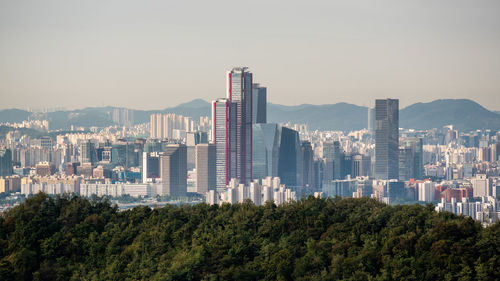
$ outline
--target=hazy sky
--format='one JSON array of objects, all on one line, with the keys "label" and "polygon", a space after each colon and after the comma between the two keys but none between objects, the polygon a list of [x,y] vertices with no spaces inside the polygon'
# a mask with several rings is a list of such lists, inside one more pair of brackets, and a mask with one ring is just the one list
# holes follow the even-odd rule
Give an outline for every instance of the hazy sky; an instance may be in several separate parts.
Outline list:
[{"label": "hazy sky", "polygon": [[106,105],[146,109],[164,108],[197,98],[209,100],[225,96],[225,71],[234,66],[248,66],[254,74],[254,80],[268,87],[268,101],[290,105],[306,103],[319,104],[345,102],[368,106],[373,104],[375,98],[399,98],[401,107],[417,102],[425,102],[440,98],[470,98],[493,110],[500,110],[500,1],[465,0],[367,1],[271,1],[129,1],[123,0],[73,1],[67,0],[47,1],[0,0],[0,108],[53,107],[77,108]]}]

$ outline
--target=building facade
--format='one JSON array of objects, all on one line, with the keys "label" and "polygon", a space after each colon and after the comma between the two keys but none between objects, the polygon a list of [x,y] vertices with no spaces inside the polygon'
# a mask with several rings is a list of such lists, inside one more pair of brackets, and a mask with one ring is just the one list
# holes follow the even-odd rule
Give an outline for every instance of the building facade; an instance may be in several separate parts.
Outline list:
[{"label": "building facade", "polygon": [[201,143],[196,145],[195,149],[196,159],[195,161],[196,165],[196,192],[200,194],[206,194],[208,191],[216,189],[216,146],[212,144]]},{"label": "building facade", "polygon": [[185,145],[181,144],[170,144],[166,146],[165,152],[161,156],[161,173],[163,193],[171,196],[176,197],[186,196],[187,190],[187,150]]},{"label": "building facade", "polygon": [[253,103],[252,98],[253,94],[252,93],[253,86],[252,79],[252,73],[248,71],[246,67],[237,67],[227,72],[227,86],[226,97],[230,102],[235,104],[236,108],[236,121],[235,127],[236,131],[235,135],[236,153],[236,177],[244,184],[248,184],[252,179],[252,107]]},{"label": "building facade", "polygon": [[229,101],[229,99],[219,99],[212,102],[212,140],[216,148],[216,184],[217,188],[225,188],[231,179],[237,177],[236,168],[236,156],[237,152],[236,141],[236,104]]},{"label": "building facade", "polygon": [[375,179],[398,179],[399,175],[399,99],[377,99],[375,107],[375,118],[376,122],[375,135]]}]

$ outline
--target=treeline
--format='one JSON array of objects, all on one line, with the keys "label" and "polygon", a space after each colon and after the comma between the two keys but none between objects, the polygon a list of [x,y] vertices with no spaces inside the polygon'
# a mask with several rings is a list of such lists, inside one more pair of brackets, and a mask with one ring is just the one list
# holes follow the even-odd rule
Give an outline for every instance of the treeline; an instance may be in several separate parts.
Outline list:
[{"label": "treeline", "polygon": [[170,206],[154,209],[139,207],[121,212],[106,199],[100,198],[62,197],[52,198],[43,194],[39,194],[0,216],[0,280],[413,280],[500,280],[500,223],[486,228],[469,218],[459,217],[449,213],[435,213],[431,204],[425,207],[417,205],[388,206],[371,199],[322,199],[310,198],[278,207],[272,204],[258,207],[251,203],[217,206],[202,204],[191,206]]}]

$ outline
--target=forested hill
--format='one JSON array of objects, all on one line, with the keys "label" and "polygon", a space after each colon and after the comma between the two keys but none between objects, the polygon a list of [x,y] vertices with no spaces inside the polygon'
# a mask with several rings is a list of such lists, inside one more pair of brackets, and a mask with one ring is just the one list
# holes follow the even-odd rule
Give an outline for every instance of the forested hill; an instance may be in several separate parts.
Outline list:
[{"label": "forested hill", "polygon": [[500,280],[500,223],[484,229],[470,218],[458,217],[449,213],[436,214],[431,206],[388,206],[369,199],[308,199],[278,207],[272,204],[256,207],[250,203],[233,205],[211,206],[204,204],[193,206],[169,206],[152,210],[146,206],[120,212],[103,199],[87,200],[79,197],[54,199],[40,194],[7,212],[0,219],[0,280],[247,280]]}]

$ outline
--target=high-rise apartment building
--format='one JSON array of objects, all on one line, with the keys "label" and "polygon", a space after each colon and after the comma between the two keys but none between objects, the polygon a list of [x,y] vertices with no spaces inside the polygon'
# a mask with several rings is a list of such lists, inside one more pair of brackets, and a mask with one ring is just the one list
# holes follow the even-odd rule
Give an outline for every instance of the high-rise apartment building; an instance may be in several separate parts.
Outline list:
[{"label": "high-rise apartment building", "polygon": [[212,102],[212,141],[216,147],[216,184],[217,188],[224,188],[232,178],[236,178],[236,153],[237,149],[236,144],[236,104],[229,101],[229,99],[219,99]]},{"label": "high-rise apartment building", "polygon": [[189,117],[173,114],[152,114],[150,117],[150,137],[156,139],[172,138],[177,139],[185,137],[186,132],[194,130],[194,121]]},{"label": "high-rise apartment building", "polygon": [[429,202],[431,202],[435,200],[435,183],[430,181],[426,181],[424,182],[420,182],[417,187],[418,193],[418,201]]},{"label": "high-rise apartment building", "polygon": [[261,87],[259,84],[255,83],[253,85],[252,92],[253,96],[252,99],[253,103],[252,108],[252,115],[253,123],[255,124],[262,123],[266,123],[267,121],[267,88],[265,87]]},{"label": "high-rise apartment building", "polygon": [[376,122],[375,135],[375,179],[398,179],[399,175],[399,144],[398,140],[399,134],[399,99],[377,99],[375,106],[375,118]]},{"label": "high-rise apartment building", "polygon": [[113,122],[119,126],[132,127],[134,123],[134,111],[130,109],[122,108],[115,108],[113,111]]},{"label": "high-rise apartment building", "polygon": [[232,103],[236,104],[236,120],[235,124],[236,134],[235,133],[236,141],[236,178],[238,178],[242,184],[248,184],[252,179],[252,95],[252,73],[248,71],[246,67],[237,67],[227,72],[227,87],[226,98]]},{"label": "high-rise apartment building", "polygon": [[185,145],[181,144],[169,144],[165,147],[165,151],[161,155],[161,174],[163,194],[165,194],[176,197],[186,196],[187,190],[187,150]]},{"label": "high-rise apartment building", "polygon": [[212,144],[201,143],[196,145],[195,149],[196,159],[196,192],[200,194],[206,194],[210,190],[216,190],[216,146]]}]

